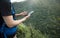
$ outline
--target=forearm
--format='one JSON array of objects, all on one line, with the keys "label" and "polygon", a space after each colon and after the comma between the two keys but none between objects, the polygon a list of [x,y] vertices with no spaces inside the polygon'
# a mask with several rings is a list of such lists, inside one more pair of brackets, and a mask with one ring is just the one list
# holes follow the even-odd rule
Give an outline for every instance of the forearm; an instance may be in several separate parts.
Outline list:
[{"label": "forearm", "polygon": [[26,16],[28,13],[25,11],[18,14],[15,14],[15,16]]},{"label": "forearm", "polygon": [[14,17],[10,16],[3,16],[3,18],[8,27],[10,27],[10,28],[15,26],[21,23],[27,19],[28,17],[29,16],[25,16],[24,18],[17,20],[13,20],[12,18]]},{"label": "forearm", "polygon": [[16,18],[18,16],[21,16],[21,14],[15,14]]}]

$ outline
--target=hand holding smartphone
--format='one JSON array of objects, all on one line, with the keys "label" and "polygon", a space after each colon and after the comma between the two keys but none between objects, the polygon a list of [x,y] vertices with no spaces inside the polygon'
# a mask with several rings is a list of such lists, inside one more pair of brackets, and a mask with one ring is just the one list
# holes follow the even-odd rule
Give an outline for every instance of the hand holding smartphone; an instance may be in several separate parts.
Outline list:
[{"label": "hand holding smartphone", "polygon": [[26,19],[30,17],[33,12],[34,14],[34,11],[30,11],[32,12],[29,12],[27,16],[25,17]]}]

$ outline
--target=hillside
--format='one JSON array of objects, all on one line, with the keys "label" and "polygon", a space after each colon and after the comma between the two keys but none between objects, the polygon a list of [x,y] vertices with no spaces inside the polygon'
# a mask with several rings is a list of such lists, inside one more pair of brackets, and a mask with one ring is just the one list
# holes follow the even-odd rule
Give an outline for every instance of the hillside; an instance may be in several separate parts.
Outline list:
[{"label": "hillside", "polygon": [[[35,12],[36,13],[32,14],[32,16],[22,24],[25,24],[27,26],[32,26],[32,28],[35,28],[33,29],[38,30],[43,34],[48,36],[49,34],[49,37],[47,38],[60,38],[60,0],[26,0],[28,1],[17,3],[15,3],[13,4],[15,8],[17,14],[18,13],[24,11],[29,11],[34,10]],[[19,17],[18,16],[18,18],[19,18]],[[38,31],[37,30],[37,32],[38,32]]]}]

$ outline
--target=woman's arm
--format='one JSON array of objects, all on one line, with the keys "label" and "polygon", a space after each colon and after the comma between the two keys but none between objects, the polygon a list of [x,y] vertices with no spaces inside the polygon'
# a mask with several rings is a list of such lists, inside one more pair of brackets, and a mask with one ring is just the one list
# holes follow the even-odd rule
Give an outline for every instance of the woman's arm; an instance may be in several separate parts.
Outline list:
[{"label": "woman's arm", "polygon": [[13,20],[13,16],[11,15],[9,16],[3,16],[3,18],[6,23],[9,28],[10,26],[10,28],[15,26],[23,22],[28,18],[31,17],[29,15],[24,17],[24,18],[17,20]]},{"label": "woman's arm", "polygon": [[18,14],[15,14],[16,18],[18,16],[26,16],[28,13],[25,11]]},{"label": "woman's arm", "polygon": [[21,16],[21,14],[15,14],[16,18],[18,16]]}]

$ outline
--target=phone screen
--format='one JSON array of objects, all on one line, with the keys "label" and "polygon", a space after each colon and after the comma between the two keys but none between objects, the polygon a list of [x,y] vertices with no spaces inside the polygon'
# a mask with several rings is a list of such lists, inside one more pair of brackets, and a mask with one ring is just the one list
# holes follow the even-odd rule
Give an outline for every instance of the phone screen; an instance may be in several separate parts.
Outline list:
[{"label": "phone screen", "polygon": [[31,11],[27,14],[30,15],[35,12],[33,11]]}]

